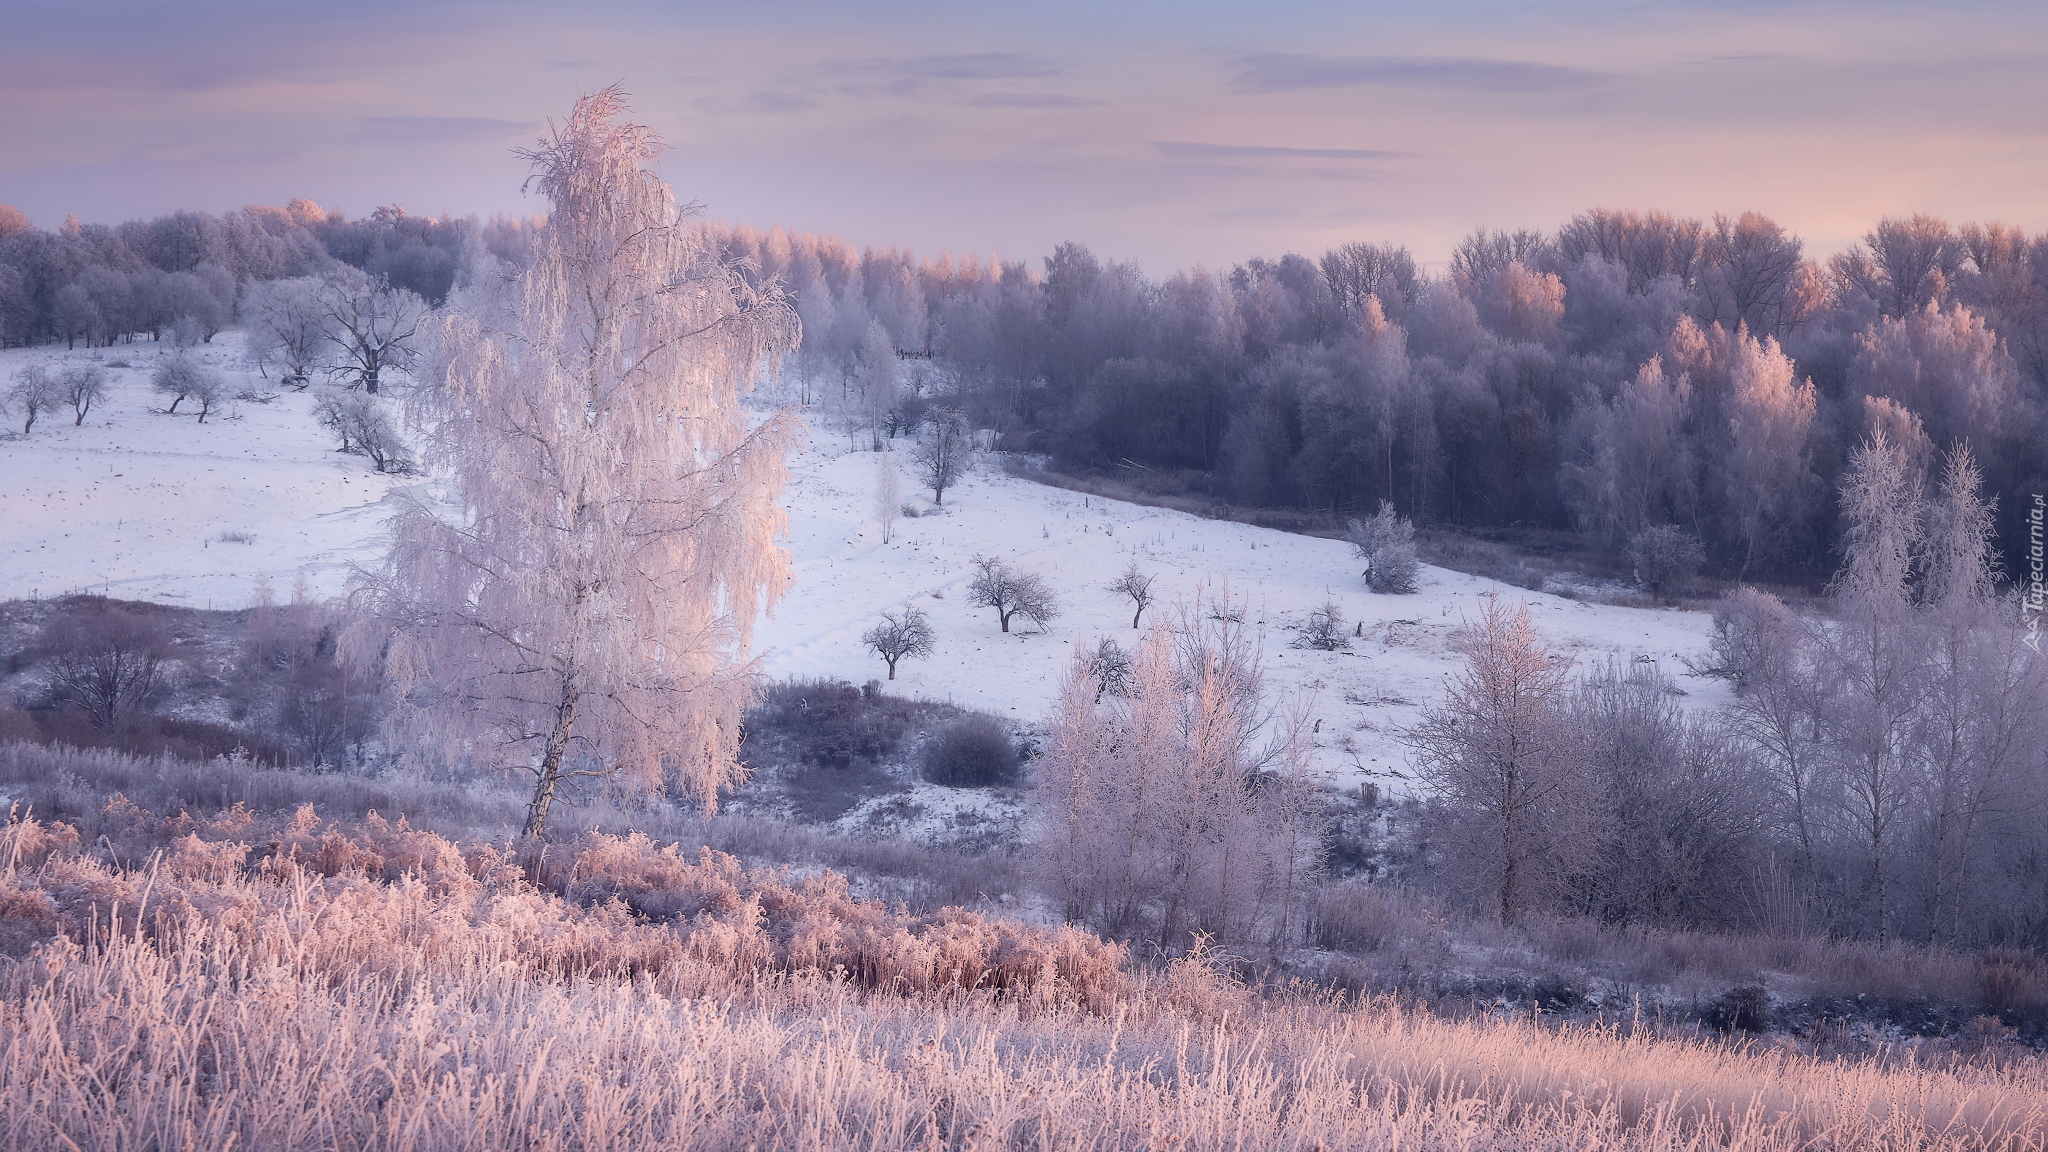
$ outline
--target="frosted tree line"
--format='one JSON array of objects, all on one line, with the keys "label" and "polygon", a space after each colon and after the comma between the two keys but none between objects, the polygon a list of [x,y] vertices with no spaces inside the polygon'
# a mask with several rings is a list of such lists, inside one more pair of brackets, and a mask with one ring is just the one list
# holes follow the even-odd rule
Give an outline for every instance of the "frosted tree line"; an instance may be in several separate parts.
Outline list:
[{"label": "frosted tree line", "polygon": [[1324,515],[1335,529],[1386,502],[1420,525],[1549,527],[1624,559],[1650,546],[1668,560],[1690,540],[1706,569],[1725,577],[1823,579],[1834,567],[1843,522],[1833,498],[1856,445],[1871,432],[1871,399],[1913,415],[1937,451],[1967,443],[1994,498],[2001,552],[2016,555],[2023,495],[2048,485],[2048,240],[1999,225],[1956,225],[1923,216],[1882,220],[1847,253],[1816,261],[1786,229],[1755,212],[1695,221],[1660,213],[1594,210],[1548,233],[1478,231],[1459,244],[1444,275],[1427,275],[1402,247],[1350,242],[1315,259],[1294,255],[1155,278],[1067,243],[1039,263],[853,248],[829,237],[729,226],[718,241],[759,276],[787,287],[804,322],[803,348],[787,363],[793,394],[872,443],[918,429],[934,406],[963,411],[975,426],[999,429],[1001,448],[1047,455],[1062,469],[1113,474],[1141,487]]},{"label": "frosted tree line", "polygon": [[[1327,251],[1153,276],[1069,242],[1038,262],[854,248],[827,236],[713,225],[709,241],[756,286],[781,285],[804,333],[784,372],[791,397],[864,449],[935,429],[935,409],[999,433],[1000,448],[1045,454],[1059,467],[1236,504],[1302,510],[1338,529],[1387,503],[1419,525],[1550,528],[1629,561],[1650,541],[1668,558],[1680,532],[1721,577],[1820,579],[1833,570],[1842,524],[1833,493],[1870,424],[1872,398],[1913,415],[1937,451],[1967,443],[1994,498],[2001,554],[2018,554],[2023,496],[2048,487],[2048,242],[2009,227],[1914,217],[1883,219],[1846,253],[1814,260],[1798,237],[1756,212],[1692,220],[1658,212],[1591,210],[1548,232],[1478,230],[1457,245],[1443,274],[1430,274],[1401,246],[1352,241]],[[519,267],[531,260],[538,220],[427,218],[387,205],[358,220],[298,199],[287,205],[44,231],[0,212],[0,344],[169,338],[182,321],[203,341],[234,320],[263,329],[265,366],[292,383],[345,366],[351,386],[373,388],[387,365],[375,323],[357,325],[347,348],[297,339],[285,282],[367,283],[435,307],[446,299],[472,249]],[[951,483],[945,463],[917,462],[935,495]]]}]

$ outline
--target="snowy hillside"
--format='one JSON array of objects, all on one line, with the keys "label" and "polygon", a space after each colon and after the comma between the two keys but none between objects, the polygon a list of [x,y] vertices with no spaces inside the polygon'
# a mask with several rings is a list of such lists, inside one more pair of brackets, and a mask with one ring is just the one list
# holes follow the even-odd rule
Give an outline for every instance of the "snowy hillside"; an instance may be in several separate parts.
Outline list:
[{"label": "snowy hillside", "polygon": [[[902,664],[894,690],[1035,722],[1046,713],[1073,652],[1107,637],[1132,645],[1131,606],[1106,587],[1132,561],[1157,574],[1162,616],[1178,598],[1230,596],[1263,631],[1268,690],[1312,694],[1319,764],[1341,787],[1399,772],[1404,754],[1390,733],[1413,719],[1456,666],[1449,635],[1487,594],[1526,598],[1549,642],[1582,661],[1654,659],[1697,704],[1721,699],[1721,685],[1685,675],[1680,659],[1702,651],[1708,624],[1703,614],[1594,605],[1536,593],[1426,567],[1418,594],[1392,597],[1367,592],[1345,544],[1084,496],[1006,476],[988,460],[932,514],[899,520],[886,544],[877,514],[877,457],[841,451],[839,438],[820,435],[795,460],[787,497],[795,586],[756,633],[756,651],[769,675],[870,680],[886,673],[858,638],[885,610],[911,602],[926,611],[939,635],[934,657]],[[302,572],[315,595],[341,592],[348,562],[374,559],[395,488],[420,482],[376,475],[361,458],[339,454],[311,416],[312,394],[281,393],[241,367],[232,332],[203,351],[253,396],[206,422],[163,414],[147,383],[155,345],[94,351],[14,350],[0,355],[0,379],[34,358],[120,361],[111,398],[74,428],[69,409],[43,415],[30,436],[0,439],[0,599],[87,591],[208,608],[250,603],[262,578],[283,596]],[[1043,631],[1021,618],[1005,636],[991,611],[966,604],[971,556],[993,553],[1046,578],[1060,597],[1061,615]],[[1328,599],[1339,605],[1350,649],[1331,652],[1292,646],[1304,617]],[[929,494],[915,491],[905,454],[904,499],[929,511]]]},{"label": "snowy hillside", "polygon": [[242,365],[239,334],[229,332],[197,350],[198,357],[227,374],[232,389],[260,399],[238,400],[200,424],[185,403],[177,415],[164,415],[165,398],[150,392],[150,373],[170,343],[143,343],[87,352],[45,347],[0,352],[0,392],[27,363],[93,363],[108,367],[111,395],[77,426],[68,406],[43,414],[24,438],[21,412],[9,409],[0,424],[0,599],[87,592],[201,608],[228,608],[251,603],[258,578],[268,577],[282,599],[302,571],[314,595],[338,595],[345,587],[348,561],[376,554],[387,509],[379,506],[401,480],[376,474],[362,458],[334,453],[335,442],[313,419],[314,394],[281,390]]}]

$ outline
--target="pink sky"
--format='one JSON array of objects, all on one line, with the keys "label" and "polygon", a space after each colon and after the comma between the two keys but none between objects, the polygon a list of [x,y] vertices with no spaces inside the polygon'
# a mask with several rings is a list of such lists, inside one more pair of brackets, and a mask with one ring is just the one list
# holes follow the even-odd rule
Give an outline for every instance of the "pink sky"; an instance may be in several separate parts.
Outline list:
[{"label": "pink sky", "polygon": [[854,242],[1035,258],[1067,238],[1157,272],[1367,239],[1401,241],[1432,263],[1475,226],[1547,228],[1595,204],[1699,215],[1755,209],[1780,219],[1820,252],[1842,247],[1881,216],[1916,211],[2048,230],[2048,9],[2037,4],[1294,4],[1260,10],[1206,3],[820,5],[816,3],[538,5],[371,1],[347,5],[50,3],[18,4],[0,58],[0,197],[51,228],[68,212],[99,221],[304,197],[359,215],[387,202],[421,213],[535,212],[513,153],[581,92],[623,79],[640,115],[676,147],[664,173],[715,218],[836,233]]}]

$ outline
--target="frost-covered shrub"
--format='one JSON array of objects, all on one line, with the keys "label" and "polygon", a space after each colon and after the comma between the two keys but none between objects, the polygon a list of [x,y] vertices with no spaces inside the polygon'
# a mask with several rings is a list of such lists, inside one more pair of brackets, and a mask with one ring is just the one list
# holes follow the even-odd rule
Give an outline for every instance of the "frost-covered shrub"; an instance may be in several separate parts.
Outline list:
[{"label": "frost-covered shrub", "polygon": [[1415,592],[1419,566],[1414,540],[1414,526],[1409,519],[1397,516],[1391,503],[1383,500],[1377,513],[1368,520],[1351,519],[1346,536],[1356,556],[1366,562],[1365,579],[1373,592],[1403,594]]},{"label": "frost-covered shrub", "polygon": [[1326,601],[1323,605],[1312,611],[1303,624],[1294,646],[1327,651],[1335,651],[1349,647],[1349,640],[1344,633],[1348,623],[1342,617],[1338,604],[1333,601]]},{"label": "frost-covered shrub", "polygon": [[1637,584],[1653,595],[1659,595],[1668,589],[1675,591],[1683,589],[1699,571],[1705,560],[1704,548],[1698,538],[1673,525],[1659,525],[1636,533],[1629,539],[1628,554]]},{"label": "frost-covered shrub", "polygon": [[1014,782],[1018,768],[1018,756],[1008,734],[999,722],[990,717],[970,716],[937,733],[923,748],[923,775],[932,783],[953,787],[983,787],[1004,785]]},{"label": "frost-covered shrub", "polygon": [[1112,638],[1103,638],[1089,658],[1088,669],[1098,685],[1097,699],[1106,694],[1120,698],[1128,696],[1133,686],[1133,667],[1131,653],[1123,649]]}]

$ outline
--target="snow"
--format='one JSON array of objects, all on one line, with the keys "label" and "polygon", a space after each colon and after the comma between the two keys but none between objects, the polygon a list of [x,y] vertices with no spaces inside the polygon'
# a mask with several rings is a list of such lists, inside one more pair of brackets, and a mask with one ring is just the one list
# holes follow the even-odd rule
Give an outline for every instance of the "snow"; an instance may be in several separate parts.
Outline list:
[{"label": "snow", "polygon": [[[987,456],[933,514],[898,520],[888,543],[876,518],[877,462],[873,453],[841,451],[844,439],[821,431],[793,458],[789,524],[794,586],[755,634],[755,652],[768,676],[880,680],[887,670],[858,640],[885,610],[913,603],[928,613],[939,639],[932,659],[904,661],[890,690],[985,710],[1027,725],[1043,720],[1073,653],[1106,637],[1134,646],[1130,603],[1106,589],[1132,560],[1158,576],[1152,619],[1199,595],[1242,603],[1262,633],[1268,693],[1308,693],[1318,724],[1315,764],[1342,788],[1376,778],[1399,792],[1406,756],[1396,737],[1458,667],[1450,634],[1491,595],[1527,601],[1546,640],[1586,665],[1603,660],[1655,660],[1697,706],[1726,699],[1721,682],[1686,675],[1683,659],[1703,652],[1710,621],[1703,613],[1596,605],[1425,566],[1415,595],[1369,593],[1346,544],[1072,493],[1007,475]],[[205,423],[163,413],[147,382],[159,346],[140,344],[90,352],[35,349],[0,352],[0,381],[31,360],[128,360],[138,367],[113,370],[112,396],[75,429],[68,408],[42,416],[32,434],[0,441],[0,599],[84,592],[224,609],[252,603],[262,578],[282,597],[301,573],[316,596],[343,592],[350,563],[374,563],[401,491],[426,489],[421,479],[379,476],[359,457],[339,454],[312,416],[313,393],[283,392],[267,402],[243,401]],[[1060,597],[1061,615],[1043,629],[1020,619],[1003,635],[992,612],[966,603],[972,555],[994,553],[1046,578]],[[1362,630],[1345,651],[1292,648],[1301,620],[1327,599]],[[275,392],[240,360],[234,332],[200,350],[243,390]],[[903,490],[914,507],[930,509],[929,493],[918,493],[905,444]]]},{"label": "snow", "polygon": [[0,600],[88,592],[202,608],[234,608],[252,603],[259,578],[270,579],[283,598],[300,572],[314,595],[337,595],[345,589],[349,561],[375,557],[398,478],[379,475],[360,457],[342,455],[311,415],[315,394],[282,391],[241,364],[240,334],[230,332],[197,350],[198,356],[227,375],[232,390],[275,399],[236,401],[201,425],[185,403],[174,416],[150,389],[150,372],[170,343],[141,343],[94,350],[30,349],[0,353],[0,390],[28,362],[131,363],[131,368],[109,368],[111,394],[76,428],[69,407],[42,414],[29,436],[20,436],[21,414],[10,409],[0,424],[0,555]]},{"label": "snow", "polygon": [[[1158,577],[1149,622],[1198,597],[1242,603],[1262,633],[1266,690],[1273,697],[1307,693],[1317,725],[1315,767],[1341,788],[1376,779],[1399,793],[1407,757],[1395,734],[1416,719],[1459,665],[1450,634],[1491,595],[1526,601],[1546,641],[1586,666],[1605,660],[1654,660],[1697,707],[1727,699],[1722,682],[1688,675],[1683,660],[1703,655],[1711,622],[1705,613],[1602,605],[1535,592],[1425,565],[1415,595],[1380,595],[1366,590],[1348,544],[1089,496],[1006,475],[989,460],[946,496],[940,514],[900,520],[886,544],[875,512],[878,469],[873,452],[844,452],[820,434],[792,460],[793,481],[787,493],[794,586],[754,639],[766,673],[775,677],[835,677],[859,683],[887,672],[858,639],[885,611],[911,603],[926,612],[938,636],[933,658],[902,662],[890,691],[945,701],[1033,724],[1047,715],[1075,649],[1090,650],[1105,636],[1130,649],[1142,633],[1131,629],[1131,602],[1106,590],[1132,560]],[[1046,578],[1058,595],[1062,614],[1043,630],[1020,618],[1003,635],[992,610],[968,605],[966,592],[975,553],[994,553]],[[1291,647],[1304,618],[1328,599],[1364,634],[1336,652]],[[915,493],[906,444],[904,490]],[[929,491],[914,494],[915,507],[930,508]]]}]

